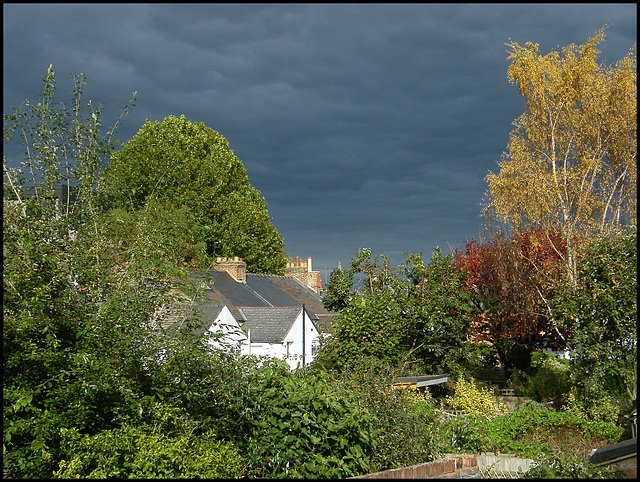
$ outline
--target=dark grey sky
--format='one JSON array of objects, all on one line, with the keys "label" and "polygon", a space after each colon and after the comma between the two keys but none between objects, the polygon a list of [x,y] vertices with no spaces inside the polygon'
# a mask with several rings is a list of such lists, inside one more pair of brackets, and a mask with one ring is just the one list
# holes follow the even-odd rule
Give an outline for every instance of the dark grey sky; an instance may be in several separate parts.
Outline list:
[{"label": "dark grey sky", "polygon": [[542,54],[573,43],[582,44],[604,25],[608,25],[606,41],[601,45],[601,61],[611,65],[627,54],[637,38],[637,4],[600,4],[194,4],[3,4],[3,113],[27,99],[35,101],[42,90],[41,79],[50,63],[56,72],[60,100],[68,100],[70,73],[87,75],[87,99],[105,105],[105,125],[111,125],[134,91],[138,92],[137,105],[119,131],[119,140],[130,140],[147,120],[161,120],[171,114],[202,122],[223,135],[246,168],[252,185],[260,190],[291,257],[313,258],[313,267],[324,275],[341,263],[345,268],[361,246],[391,257],[394,267],[404,261],[404,252],[420,252],[428,260],[437,245],[446,253],[479,234],[481,208],[489,169],[497,173],[497,162],[506,146],[512,121],[524,111],[524,101],[507,79],[507,41],[539,43]]}]

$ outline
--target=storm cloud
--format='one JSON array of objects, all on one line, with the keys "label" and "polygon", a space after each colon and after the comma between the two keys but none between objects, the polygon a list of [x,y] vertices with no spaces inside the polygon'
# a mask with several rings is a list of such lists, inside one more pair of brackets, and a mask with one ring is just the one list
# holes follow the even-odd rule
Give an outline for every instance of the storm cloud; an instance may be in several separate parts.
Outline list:
[{"label": "storm cloud", "polygon": [[136,106],[120,129],[118,139],[129,141],[147,120],[184,115],[191,121],[202,122],[223,135],[246,168],[251,182],[267,200],[269,212],[292,257],[313,258],[313,267],[325,276],[341,262],[344,268],[362,246],[402,263],[405,252],[420,252],[428,259],[437,245],[446,252],[479,234],[486,173],[497,170],[497,163],[506,146],[512,121],[524,111],[524,101],[507,79],[507,42],[538,43],[543,54],[572,43],[582,44],[606,24],[606,41],[600,46],[602,62],[614,64],[636,44],[636,4],[307,4],[4,4],[3,112],[41,94],[41,78],[52,63],[61,101],[70,90],[70,73],[87,75],[86,98],[105,106],[105,120],[113,122],[134,91],[138,91]]}]

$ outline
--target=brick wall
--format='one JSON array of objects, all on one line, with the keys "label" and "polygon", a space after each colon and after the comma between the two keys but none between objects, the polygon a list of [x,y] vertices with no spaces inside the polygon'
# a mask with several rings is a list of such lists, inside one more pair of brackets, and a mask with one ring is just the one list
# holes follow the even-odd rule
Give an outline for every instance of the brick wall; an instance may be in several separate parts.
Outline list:
[{"label": "brick wall", "polygon": [[440,478],[470,478],[476,476],[479,472],[477,464],[476,455],[472,454],[465,454],[467,455],[452,456],[445,459],[439,460],[433,462],[379,472],[355,477],[351,477],[357,479],[410,479],[421,478],[425,479]]},{"label": "brick wall", "polygon": [[297,279],[306,286],[319,294],[322,288],[321,275],[319,271],[312,271],[312,261],[309,257],[307,262],[301,261],[297,255],[294,262],[287,263],[283,274],[288,277],[293,277]]},{"label": "brick wall", "polygon": [[216,262],[212,267],[214,270],[225,271],[229,273],[235,280],[242,283],[246,283],[246,263],[243,259],[238,257],[230,258],[225,258],[217,257]]}]

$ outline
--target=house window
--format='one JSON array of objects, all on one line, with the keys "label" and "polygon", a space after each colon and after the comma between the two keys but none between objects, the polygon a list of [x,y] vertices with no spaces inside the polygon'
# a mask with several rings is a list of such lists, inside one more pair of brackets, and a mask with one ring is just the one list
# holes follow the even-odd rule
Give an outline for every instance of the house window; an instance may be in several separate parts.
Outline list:
[{"label": "house window", "polygon": [[292,341],[288,341],[287,343],[286,341],[286,357],[287,359],[290,358],[291,354],[291,346],[293,342]]}]

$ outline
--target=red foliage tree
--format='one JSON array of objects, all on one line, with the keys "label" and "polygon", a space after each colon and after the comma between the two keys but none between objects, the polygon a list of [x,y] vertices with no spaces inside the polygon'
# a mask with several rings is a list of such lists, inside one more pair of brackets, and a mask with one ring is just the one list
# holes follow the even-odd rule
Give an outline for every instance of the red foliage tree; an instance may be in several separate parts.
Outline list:
[{"label": "red foliage tree", "polygon": [[507,370],[519,369],[524,371],[529,369],[532,351],[544,347],[555,349],[563,349],[565,335],[556,327],[548,302],[555,287],[566,278],[563,261],[566,250],[560,231],[546,231],[539,228],[515,233],[510,238],[496,237],[484,243],[473,240],[467,243],[464,250],[458,250],[454,257],[455,264],[466,271],[464,287],[474,293],[477,311],[472,323],[474,339],[489,341],[495,346],[501,361]]}]

